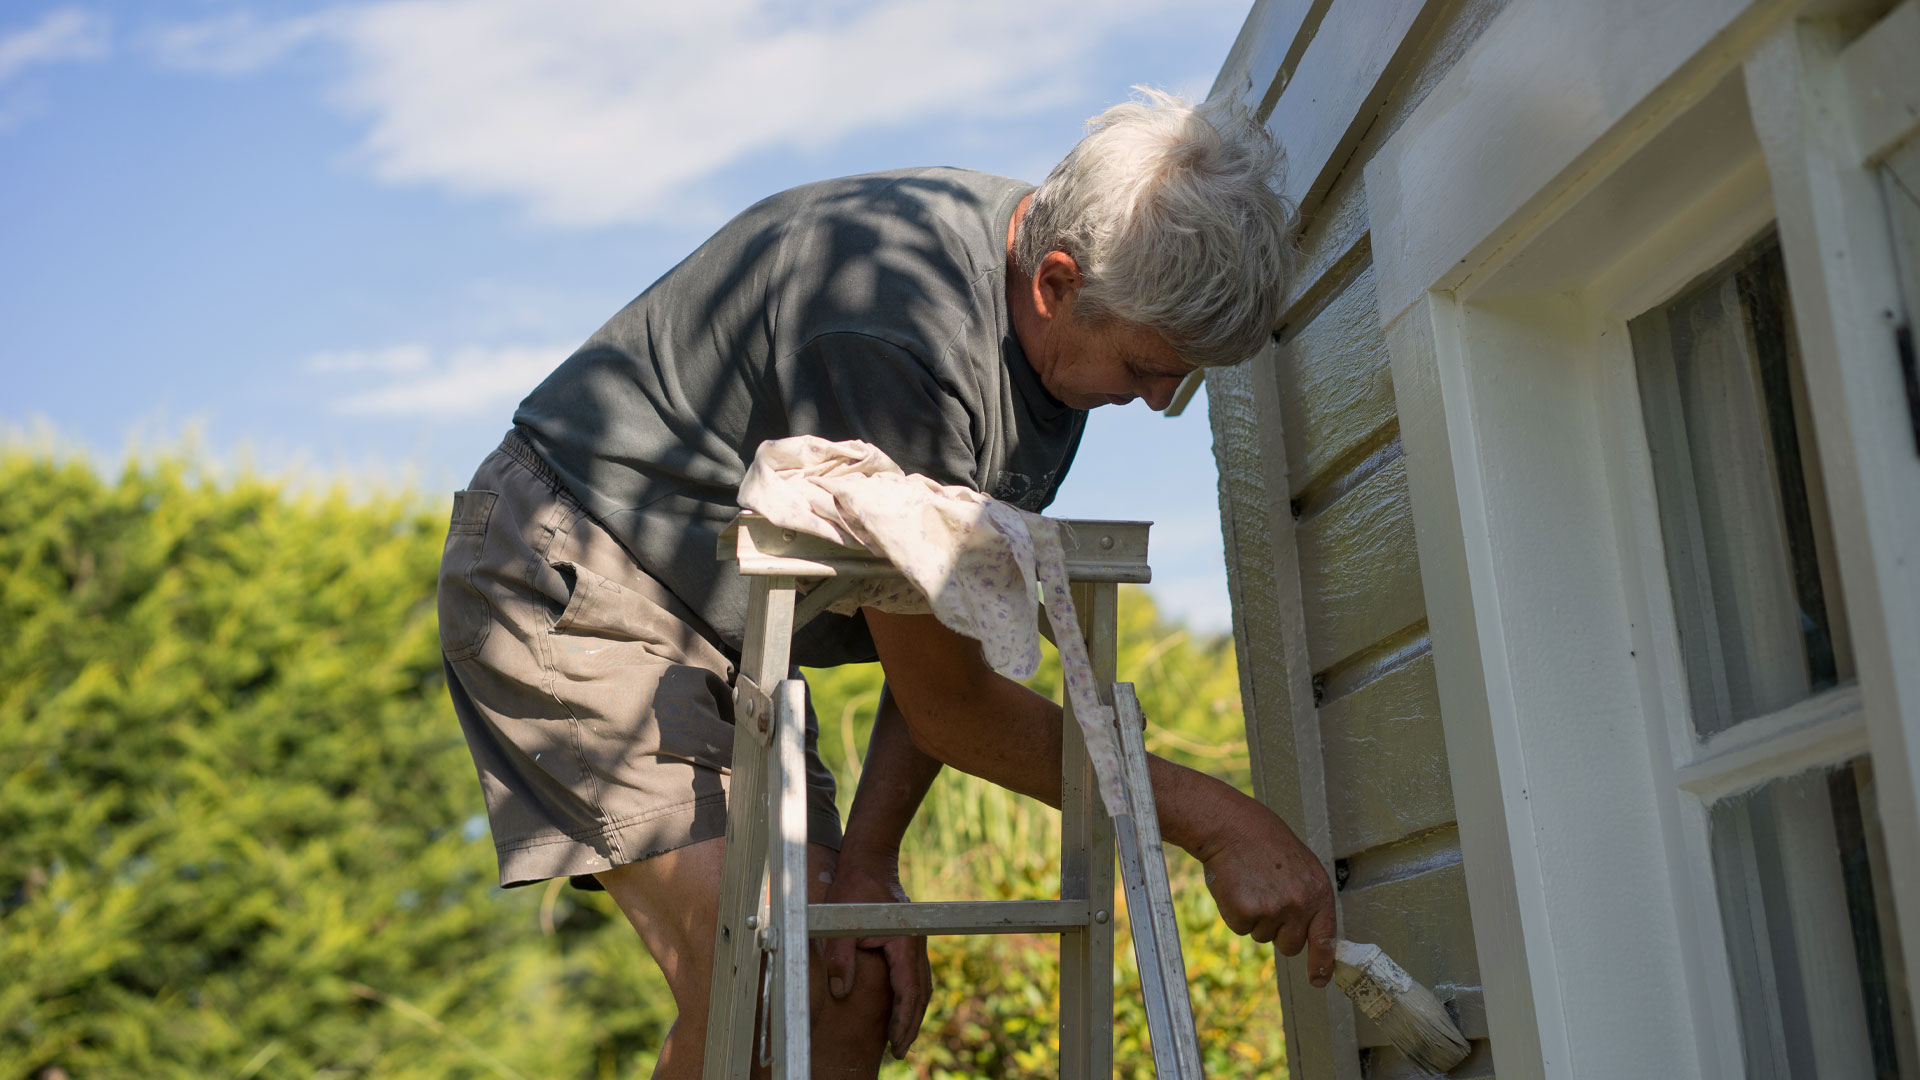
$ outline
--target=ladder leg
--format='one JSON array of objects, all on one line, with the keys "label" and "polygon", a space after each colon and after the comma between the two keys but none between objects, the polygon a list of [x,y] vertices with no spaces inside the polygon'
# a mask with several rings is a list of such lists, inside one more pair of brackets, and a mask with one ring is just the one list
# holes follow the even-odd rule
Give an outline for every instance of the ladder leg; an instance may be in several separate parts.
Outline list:
[{"label": "ladder leg", "polygon": [[727,844],[723,868],[702,1080],[747,1080],[754,1059],[753,1043],[762,954],[757,929],[767,926],[768,774],[772,727],[771,702],[761,688],[774,686],[787,675],[795,592],[792,577],[756,577],[752,579],[747,625],[735,702],[735,736],[728,804]]},{"label": "ladder leg", "polygon": [[770,901],[772,922],[767,928],[774,972],[771,1007],[773,1080],[806,1080],[810,1073],[810,1035],[808,974],[807,875],[808,812],[804,746],[806,721],[804,681],[792,679],[780,683],[775,695],[775,741],[773,759]]},{"label": "ladder leg", "polygon": [[[1114,844],[1112,826],[1090,768],[1078,722],[1068,701],[1064,709],[1062,799],[1062,899],[1084,900],[1097,915],[1087,928],[1061,934],[1060,1056],[1062,1077],[1104,1080],[1112,1075]],[[1096,685],[1105,687],[1113,681],[1116,660],[1117,586],[1110,584],[1075,584],[1073,600],[1093,666]]]},{"label": "ladder leg", "polygon": [[1153,905],[1146,884],[1138,834],[1132,813],[1115,816],[1114,821],[1121,872],[1130,917],[1129,922],[1156,1077],[1188,1079],[1181,1072],[1176,1048],[1167,983],[1161,961],[1161,942],[1149,914]]},{"label": "ladder leg", "polygon": [[1157,1076],[1196,1080],[1203,1075],[1196,1030],[1144,747],[1143,718],[1131,683],[1114,683],[1116,720],[1132,813],[1124,822],[1116,818],[1131,928],[1148,1016]]},{"label": "ladder leg", "polygon": [[751,1067],[761,952],[755,934],[766,918],[762,899],[765,877],[767,834],[765,818],[757,809],[765,804],[767,787],[766,758],[763,747],[743,724],[737,724],[729,790],[729,814],[712,972],[703,1080],[745,1080]]}]

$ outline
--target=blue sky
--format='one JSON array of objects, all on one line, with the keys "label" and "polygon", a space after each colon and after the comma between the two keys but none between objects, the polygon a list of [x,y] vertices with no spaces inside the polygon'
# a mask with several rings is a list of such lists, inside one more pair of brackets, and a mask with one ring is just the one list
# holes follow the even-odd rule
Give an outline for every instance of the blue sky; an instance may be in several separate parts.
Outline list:
[{"label": "blue sky", "polygon": [[[770,3],[753,0],[393,0],[340,4],[202,2],[44,5],[13,0],[0,6],[0,422],[13,439],[39,430],[111,460],[130,446],[174,446],[188,430],[213,460],[439,491],[457,488],[506,427],[516,400],[605,319],[741,207],[770,192],[821,177],[912,165],[955,164],[1037,181],[1080,134],[1084,120],[1142,83],[1203,95],[1247,12],[1245,0],[1012,0]],[[1155,519],[1156,594],[1163,607],[1210,631],[1229,622],[1204,394],[1183,418],[1165,419],[1138,405],[1099,409],[1054,514]]]}]

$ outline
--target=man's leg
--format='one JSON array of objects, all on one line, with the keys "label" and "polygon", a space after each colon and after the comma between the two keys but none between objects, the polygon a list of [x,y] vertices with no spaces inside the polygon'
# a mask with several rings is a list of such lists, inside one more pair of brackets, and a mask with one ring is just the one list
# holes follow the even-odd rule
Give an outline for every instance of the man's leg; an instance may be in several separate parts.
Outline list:
[{"label": "man's leg", "polygon": [[[715,932],[725,841],[718,837],[594,875],[623,911],[666,976],[680,1014],[663,1046],[655,1078],[698,1078],[704,1056]],[[854,991],[844,1000],[826,994],[823,969],[817,950],[809,964],[814,1077],[875,1077],[884,1047],[892,994],[885,962],[878,952],[859,950]],[[838,855],[821,844],[809,844],[809,901],[823,901]]]}]

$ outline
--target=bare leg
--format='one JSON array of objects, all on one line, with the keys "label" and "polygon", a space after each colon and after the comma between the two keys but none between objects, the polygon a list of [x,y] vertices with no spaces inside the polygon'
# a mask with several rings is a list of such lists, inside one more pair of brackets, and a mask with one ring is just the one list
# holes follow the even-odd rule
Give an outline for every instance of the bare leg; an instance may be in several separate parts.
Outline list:
[{"label": "bare leg", "polygon": [[[664,1044],[654,1076],[663,1080],[699,1077],[704,1057],[714,940],[725,840],[715,838],[595,875],[622,910],[665,975],[680,1013]],[[858,951],[854,993],[837,1000],[825,992],[823,968],[816,948],[809,966],[814,1077],[876,1077],[886,1038],[886,1027],[892,1000],[886,964],[878,952]],[[823,901],[838,855],[822,845],[809,844],[809,901]]]}]

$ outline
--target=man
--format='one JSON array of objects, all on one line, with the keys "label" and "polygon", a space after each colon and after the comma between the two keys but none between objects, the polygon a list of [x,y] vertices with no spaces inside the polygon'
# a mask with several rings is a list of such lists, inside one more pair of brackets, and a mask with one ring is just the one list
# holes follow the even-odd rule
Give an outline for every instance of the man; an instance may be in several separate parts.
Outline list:
[{"label": "man", "polygon": [[[1280,151],[1251,119],[1152,93],[1106,112],[1041,187],[954,169],[911,170],[808,184],[752,206],[610,320],[522,402],[509,436],[456,499],[438,601],[451,692],[480,773],[505,886],[563,876],[610,891],[665,974],[680,1011],[655,1075],[696,1076],[701,1065],[723,851],[733,676],[745,625],[745,586],[714,554],[746,465],[762,441],[797,434],[870,441],[907,469],[1039,511],[1050,502],[1076,450],[1088,409],[1140,399],[1158,411],[1195,366],[1236,363],[1256,353],[1272,330],[1289,266],[1291,213],[1270,188]],[[977,645],[926,616],[867,611],[856,617],[823,616],[797,636],[795,660],[815,666],[879,659],[888,680],[843,838],[809,718],[812,901],[899,900],[898,842],[943,763],[1058,806],[1061,748],[1059,707],[989,669]],[[1253,799],[1214,779],[1155,758],[1150,769],[1164,837],[1197,857],[1228,926],[1293,955],[1306,945],[1315,984],[1332,974],[1333,898],[1325,871],[1282,821]],[[923,939],[901,939],[868,950],[843,940],[825,946],[814,999],[815,1075],[874,1075],[886,1044],[902,1056],[918,1030],[930,991]]]}]

